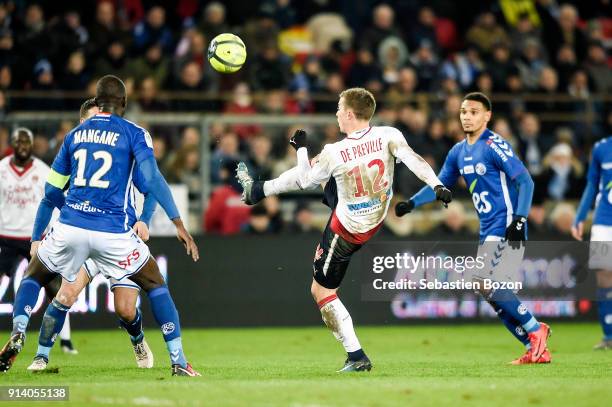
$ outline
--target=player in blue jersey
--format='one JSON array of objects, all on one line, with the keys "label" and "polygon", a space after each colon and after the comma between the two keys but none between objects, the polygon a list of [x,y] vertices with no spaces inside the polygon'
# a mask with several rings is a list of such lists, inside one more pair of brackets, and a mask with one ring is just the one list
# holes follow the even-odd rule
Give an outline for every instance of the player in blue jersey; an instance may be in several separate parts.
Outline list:
[{"label": "player in blue jersey", "polygon": [[[492,114],[492,106],[488,97],[476,91],[465,96],[460,109],[460,120],[467,138],[451,147],[438,177],[445,186],[450,187],[455,184],[459,176],[463,176],[467,185],[480,221],[480,236],[479,255],[492,260],[484,270],[475,271],[473,277],[475,281],[481,282],[485,279],[516,281],[516,275],[522,261],[527,234],[526,220],[531,204],[534,184],[526,168],[502,137],[486,128]],[[551,359],[546,342],[550,332],[548,325],[539,322],[518,299],[513,291],[507,289],[485,290],[482,283],[480,292],[493,308],[508,329],[527,349],[525,354],[511,363],[515,364],[538,363],[549,363]],[[435,200],[434,190],[425,186],[408,201],[398,203],[395,208],[397,216],[402,216],[419,206]]]},{"label": "player in blue jersey", "polygon": [[589,264],[589,268],[597,270],[597,297],[599,304],[599,320],[603,330],[603,340],[593,348],[599,350],[612,349],[612,136],[595,143],[592,153],[592,157],[587,176],[587,183],[576,216],[572,230],[572,236],[581,241],[584,231],[584,222],[590,209],[595,201],[595,209],[591,231],[591,242]]},{"label": "player in blue jersey", "polygon": [[[114,279],[110,279],[110,288],[114,295],[114,308],[120,324],[129,334],[138,368],[152,368],[154,363],[154,356],[144,336],[141,314],[136,306],[140,288],[137,284],[128,279],[121,281]],[[55,297],[63,304],[69,307],[76,302],[81,291],[93,278],[99,271],[95,263],[89,259],[84,264],[73,283],[60,278],[61,286],[51,298]],[[149,238],[148,225],[155,209],[156,203],[150,194],[145,193],[145,197],[142,214],[139,219],[131,216],[129,225],[145,243]],[[33,371],[40,371],[46,369],[49,361],[50,347],[46,346],[48,334],[45,327],[53,326],[52,321],[45,321],[50,317],[45,313],[39,337],[39,347],[33,361],[27,369]],[[43,199],[37,212],[38,222],[36,222],[38,229],[33,231],[32,238],[31,257],[35,256],[42,233],[40,227],[44,229],[49,222],[53,208],[52,202]],[[80,124],[100,112],[92,97],[84,102],[80,109]],[[141,192],[145,191],[144,179],[136,167],[134,172],[133,185]],[[134,205],[132,201],[130,207]]]},{"label": "player in blue jersey", "polygon": [[[43,240],[30,264],[16,296],[11,337],[0,353],[0,370],[7,371],[23,347],[29,315],[40,289],[57,273],[70,282],[74,281],[79,270],[88,257],[93,261],[104,276],[121,280],[128,278],[138,284],[148,295],[154,316],[161,328],[170,356],[173,375],[192,376],[199,375],[186,360],[182,347],[178,313],[162,276],[146,245],[129,227],[133,210],[128,203],[134,169],[136,166],[143,176],[147,190],[163,208],[176,227],[178,237],[195,262],[199,257],[198,248],[183,224],[167,184],[160,173],[154,158],[151,138],[147,131],[122,118],[127,102],[125,84],[118,78],[108,74],[99,80],[96,87],[96,101],[101,113],[79,125],[67,135],[54,162],[45,189],[45,198],[61,209],[60,218]],[[47,328],[48,346],[51,347],[69,308],[55,298],[45,314],[54,325]],[[70,184],[66,198],[61,190],[69,180]]]}]

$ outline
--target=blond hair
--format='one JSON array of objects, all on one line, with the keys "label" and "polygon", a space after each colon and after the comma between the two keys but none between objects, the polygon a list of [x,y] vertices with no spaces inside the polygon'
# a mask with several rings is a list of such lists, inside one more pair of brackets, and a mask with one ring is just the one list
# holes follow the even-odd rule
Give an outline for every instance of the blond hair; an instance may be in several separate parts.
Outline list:
[{"label": "blond hair", "polygon": [[376,102],[372,93],[366,89],[362,88],[351,88],[343,91],[339,96],[344,99],[344,107],[353,111],[356,118],[360,120],[365,120],[369,121],[373,117],[376,107]]}]

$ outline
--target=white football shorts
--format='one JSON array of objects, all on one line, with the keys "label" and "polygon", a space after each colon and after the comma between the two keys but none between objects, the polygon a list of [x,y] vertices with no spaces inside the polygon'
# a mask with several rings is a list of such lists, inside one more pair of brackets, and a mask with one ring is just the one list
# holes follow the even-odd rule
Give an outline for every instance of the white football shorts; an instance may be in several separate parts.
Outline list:
[{"label": "white football shorts", "polygon": [[591,229],[591,235],[589,253],[589,268],[601,270],[612,270],[612,226],[600,225],[594,224]]},{"label": "white football shorts", "polygon": [[466,272],[466,277],[476,277],[482,279],[488,279],[499,282],[523,282],[520,274],[521,266],[526,246],[522,245],[519,249],[513,249],[502,237],[496,236],[487,236],[484,242],[480,243],[478,248],[477,257],[482,257],[485,266],[482,269],[477,267],[471,270],[471,273]]},{"label": "white football shorts", "polygon": [[[140,286],[128,278],[126,278],[119,280],[112,278],[109,279],[111,292],[117,287],[127,288],[134,289],[140,291]],[[100,274],[100,270],[96,265],[91,259],[87,259],[83,266],[85,269],[90,281],[92,281],[96,275]]]},{"label": "white football shorts", "polygon": [[50,271],[58,273],[69,282],[73,282],[82,265],[89,258],[103,276],[123,282],[131,275],[137,273],[148,261],[150,254],[148,246],[131,230],[124,233],[113,233],[94,231],[63,224],[57,221],[40,244],[37,254],[39,259]]}]

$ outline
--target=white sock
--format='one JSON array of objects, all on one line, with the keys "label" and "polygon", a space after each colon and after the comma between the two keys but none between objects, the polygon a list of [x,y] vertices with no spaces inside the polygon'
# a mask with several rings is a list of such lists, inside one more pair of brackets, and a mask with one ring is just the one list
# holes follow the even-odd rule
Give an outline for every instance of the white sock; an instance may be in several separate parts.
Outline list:
[{"label": "white sock", "polygon": [[61,340],[70,340],[71,338],[71,330],[70,326],[69,313],[67,313],[64,324],[59,334]]},{"label": "white sock", "polygon": [[282,173],[278,178],[264,182],[263,190],[266,197],[273,195],[277,195],[281,193],[296,191],[301,189],[298,182],[299,176],[298,177],[299,172],[297,166]]},{"label": "white sock", "polygon": [[335,294],[319,302],[319,306],[323,320],[327,326],[332,332],[338,341],[342,343],[347,353],[350,352],[354,352],[362,348],[354,330],[351,316],[341,301]]}]

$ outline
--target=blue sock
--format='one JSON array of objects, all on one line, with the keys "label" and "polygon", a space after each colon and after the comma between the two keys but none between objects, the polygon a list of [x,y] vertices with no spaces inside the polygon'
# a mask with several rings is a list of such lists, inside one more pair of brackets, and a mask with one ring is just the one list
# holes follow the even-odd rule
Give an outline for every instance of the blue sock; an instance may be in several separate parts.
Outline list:
[{"label": "blue sock", "polygon": [[180,365],[184,367],[188,366],[184,355],[180,336],[180,324],[177,310],[166,285],[148,291],[148,295],[154,317],[160,327],[170,355],[171,363]]},{"label": "blue sock", "polygon": [[528,310],[526,306],[522,304],[513,291],[506,289],[500,289],[494,291],[490,297],[488,302],[495,303],[494,308],[499,308],[510,317],[517,321],[525,330],[528,333],[536,331],[540,328],[540,324]]},{"label": "blue sock", "polygon": [[597,292],[598,306],[598,310],[599,320],[602,327],[604,336],[604,340],[612,340],[612,288],[598,288]]},{"label": "blue sock", "polygon": [[13,312],[13,326],[12,335],[18,332],[25,333],[29,321],[30,315],[37,302],[41,286],[35,279],[27,278],[21,281],[14,303]]},{"label": "blue sock", "polygon": [[494,303],[490,302],[489,304],[491,305],[497,314],[497,315],[511,334],[524,345],[528,349],[530,349],[531,345],[527,334],[525,330],[518,321],[513,318]]},{"label": "blue sock", "polygon": [[136,316],[134,320],[130,322],[126,322],[120,318],[119,319],[120,325],[127,331],[129,335],[133,345],[140,343],[144,337],[144,333],[142,327],[142,320],[140,311],[137,308],[136,312]]},{"label": "blue sock", "polygon": [[48,360],[50,352],[56,339],[64,324],[67,313],[69,311],[70,307],[65,306],[55,299],[53,300],[45,312],[41,326],[39,337],[39,345],[37,353],[37,356],[43,356]]}]

